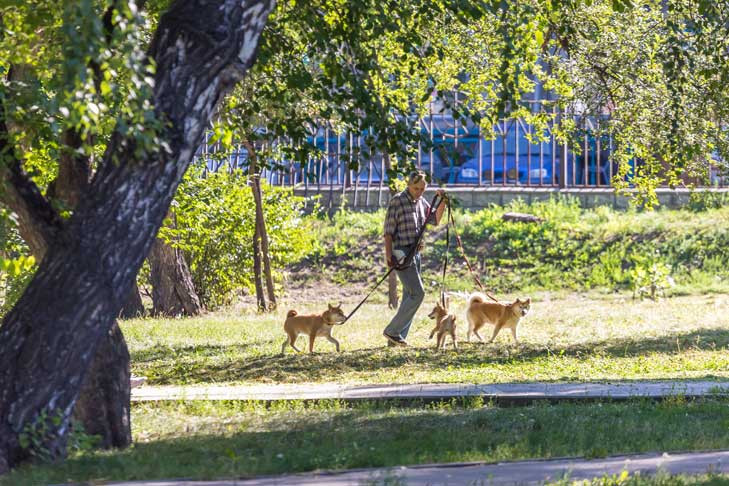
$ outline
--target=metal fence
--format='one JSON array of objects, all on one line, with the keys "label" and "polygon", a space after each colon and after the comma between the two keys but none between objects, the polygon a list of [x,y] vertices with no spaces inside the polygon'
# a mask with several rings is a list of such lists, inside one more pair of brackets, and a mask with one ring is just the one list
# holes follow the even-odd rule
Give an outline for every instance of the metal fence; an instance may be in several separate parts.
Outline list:
[{"label": "metal fence", "polygon": [[[560,115],[552,110],[552,120],[539,135],[533,126],[521,119],[504,119],[495,124],[492,132],[485,133],[477,124],[455,120],[447,110],[432,110],[426,118],[414,120],[429,143],[426,148],[419,147],[414,165],[429,173],[435,183],[451,186],[497,187],[501,186],[524,187],[597,188],[609,187],[618,167],[612,160],[613,140],[603,129],[608,117],[575,118],[577,127],[570,145],[560,144],[553,133],[553,125]],[[279,168],[263,170],[262,176],[269,184],[302,186],[306,189],[322,190],[373,189],[382,190],[387,181],[386,160],[378,152],[360,163],[357,170],[351,169],[352,155],[362,151],[365,133],[338,132],[328,127],[322,127],[313,131],[307,142],[320,150],[321,157],[311,158],[304,163],[282,160],[270,160],[268,165]],[[196,156],[205,161],[209,170],[219,170],[225,166],[231,168],[247,166],[247,152],[239,146],[222,157],[219,144],[211,143],[209,133]],[[724,186],[724,180],[717,175],[711,179],[712,185]],[[544,110],[544,102],[533,101],[532,110]],[[275,140],[274,145],[286,145],[286,140]]]}]

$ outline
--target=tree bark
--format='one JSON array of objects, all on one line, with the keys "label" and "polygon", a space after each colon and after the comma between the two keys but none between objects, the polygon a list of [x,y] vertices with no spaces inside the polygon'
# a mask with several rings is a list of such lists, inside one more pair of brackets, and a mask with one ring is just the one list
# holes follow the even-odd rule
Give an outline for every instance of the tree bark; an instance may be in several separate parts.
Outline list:
[{"label": "tree bark", "polygon": [[182,251],[157,238],[154,243],[148,257],[150,268],[150,279],[152,287],[153,315],[175,316],[180,315],[192,316],[199,315],[202,311],[202,306],[193,284],[189,268],[186,262]]},{"label": "tree bark", "polygon": [[254,282],[256,290],[257,305],[260,312],[265,312],[268,307],[262,281],[261,248],[261,242],[258,225],[256,224],[254,229],[253,244],[253,256],[254,278]]},{"label": "tree bark", "polygon": [[[106,335],[95,357],[88,377],[74,409],[74,416],[83,426],[86,433],[101,435],[101,447],[125,447],[131,444],[131,432],[129,420],[130,394],[129,376],[130,372],[129,354],[121,330],[114,324],[115,331]],[[21,234],[31,248],[31,252],[39,263],[43,261],[46,252],[56,235],[55,230],[35,215],[32,209],[27,207],[14,189],[3,192],[2,203],[18,215],[18,222]],[[136,293],[140,306],[142,302],[135,284],[131,294]],[[63,166],[62,159],[59,166]]]},{"label": "tree bark", "polygon": [[74,417],[82,423],[87,434],[101,436],[100,447],[107,449],[112,447],[121,448],[126,447],[132,443],[130,416],[130,358],[125,340],[116,321],[100,344],[74,409]]},{"label": "tree bark", "polygon": [[[249,166],[249,178],[255,205],[254,257],[254,269],[257,294],[259,293],[259,284],[265,276],[266,287],[268,298],[268,304],[263,294],[263,288],[260,289],[260,296],[258,297],[259,309],[266,310],[271,310],[275,309],[277,305],[274,288],[271,269],[268,238],[263,210],[262,194],[260,180],[260,173],[257,163],[257,154],[254,145],[248,141],[244,141],[243,145],[247,150],[250,163]],[[261,275],[261,262],[263,265],[263,278]]]},{"label": "tree bark", "polygon": [[[131,444],[131,433],[128,417],[130,400],[129,371],[129,355],[121,330],[103,337],[102,350],[94,359],[88,382],[104,384],[104,388],[85,386],[73,413],[87,431],[96,431],[101,437],[101,446],[125,447]],[[16,160],[11,166],[3,169],[2,178],[6,182],[4,191],[0,191],[0,201],[18,216],[19,231],[39,264],[43,261],[46,252],[58,237],[59,229],[63,224],[58,215],[39,194],[32,194],[34,190]],[[83,167],[83,159],[68,156],[74,147],[80,146],[80,140],[66,131],[62,137],[63,143],[74,144],[59,157],[59,174],[54,183],[55,196],[66,206],[71,207],[78,202],[81,192],[89,182],[82,174],[89,174]],[[128,413],[125,421],[120,413],[90,413],[85,410],[91,404],[95,410],[116,410],[125,408]],[[141,306],[141,300],[135,285],[134,290]],[[106,433],[112,430],[116,431],[114,437]],[[114,383],[113,378],[123,380]],[[8,133],[5,126],[2,133]]]},{"label": "tree bark", "polygon": [[145,315],[145,311],[144,306],[137,283],[135,281],[131,290],[121,311],[120,312],[119,317],[125,319],[141,317]]},{"label": "tree bark", "polygon": [[[162,17],[148,53],[156,65],[153,102],[158,118],[165,121],[158,152],[139,151],[133,135],[124,137],[117,130],[111,137],[103,162],[74,213],[46,254],[28,288],[0,326],[0,475],[28,459],[41,448],[49,458],[65,457],[72,411],[100,340],[111,329],[168,209],[175,191],[191,160],[204,128],[219,101],[244,75],[253,62],[259,37],[274,2],[270,1],[216,0],[177,0]],[[31,430],[45,430],[38,446],[22,447],[19,434]]]},{"label": "tree bark", "polygon": [[256,205],[256,218],[257,224],[261,238],[261,247],[263,259],[263,267],[269,303],[269,310],[274,310],[277,306],[270,259],[269,245],[267,231],[264,218],[261,199],[260,172],[256,177],[254,190],[257,191],[259,201]]}]

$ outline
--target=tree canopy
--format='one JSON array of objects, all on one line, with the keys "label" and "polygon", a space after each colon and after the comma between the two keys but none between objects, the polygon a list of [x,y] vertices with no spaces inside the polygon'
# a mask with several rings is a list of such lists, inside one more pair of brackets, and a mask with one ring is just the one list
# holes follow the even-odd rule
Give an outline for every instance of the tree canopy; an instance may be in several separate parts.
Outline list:
[{"label": "tree canopy", "polygon": [[[194,0],[138,3],[114,0],[0,2],[0,177],[3,181],[2,202],[18,215],[24,239],[42,259],[32,282],[0,327],[0,473],[34,455],[63,457],[70,413],[98,342],[109,330],[165,216],[175,192],[211,120],[219,120],[218,136],[230,141],[235,133],[255,141],[283,135],[292,140],[289,156],[305,157],[304,137],[319,121],[367,132],[365,147],[393,155],[397,171],[408,165],[421,133],[413,121],[436,96],[452,110],[455,118],[481,124],[487,130],[501,116],[522,116],[538,127],[546,127],[553,112],[532,112],[526,99],[538,83],[548,91],[560,117],[555,132],[565,141],[586,118],[609,114],[604,130],[613,135],[621,175],[633,170],[631,182],[647,194],[663,180],[676,185],[683,174],[706,173],[711,156],[727,157],[727,2],[675,0],[483,0],[343,0],[281,1],[275,9],[272,1]],[[20,432],[43,430],[45,434],[31,445],[20,441]]]}]

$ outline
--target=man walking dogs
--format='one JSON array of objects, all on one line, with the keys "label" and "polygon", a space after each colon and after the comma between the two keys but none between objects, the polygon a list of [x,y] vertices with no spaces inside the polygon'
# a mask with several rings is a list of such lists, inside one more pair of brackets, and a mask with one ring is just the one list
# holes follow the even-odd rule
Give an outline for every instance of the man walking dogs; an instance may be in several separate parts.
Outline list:
[{"label": "man walking dogs", "polygon": [[[427,185],[424,171],[415,171],[408,176],[407,189],[396,195],[390,200],[384,226],[385,257],[388,267],[398,266],[400,261],[417,242],[418,235],[426,220],[430,207],[429,203],[422,197]],[[388,345],[407,346],[406,338],[414,316],[424,298],[424,288],[420,273],[420,255],[422,244],[417,248],[414,258],[408,267],[395,270],[403,286],[402,299],[396,314],[382,334],[388,339]],[[439,223],[445,208],[445,193],[440,188],[436,193],[441,196],[440,203],[427,222],[434,225]]]}]

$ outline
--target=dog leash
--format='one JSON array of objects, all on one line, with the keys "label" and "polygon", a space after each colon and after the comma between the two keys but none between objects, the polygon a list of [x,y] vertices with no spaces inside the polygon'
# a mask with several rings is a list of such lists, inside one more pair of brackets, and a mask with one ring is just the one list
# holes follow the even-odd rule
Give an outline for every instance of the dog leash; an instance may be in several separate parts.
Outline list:
[{"label": "dog leash", "polygon": [[342,325],[348,321],[352,316],[366,301],[385,279],[391,274],[393,270],[402,270],[406,268],[411,264],[418,247],[424,234],[428,221],[433,213],[442,202],[442,199],[437,193],[432,201],[429,209],[419,233],[418,233],[416,242],[410,249],[403,260],[401,264],[391,266],[385,274],[375,285],[365,297],[349,314],[341,324]]},{"label": "dog leash", "polygon": [[445,276],[448,259],[449,243],[449,234],[448,229],[452,225],[457,245],[470,273],[476,283],[484,294],[493,301],[498,303],[499,301],[488,292],[484,287],[480,279],[474,270],[467,256],[460,237],[457,231],[454,218],[449,200],[447,200],[448,218],[448,223],[446,229],[446,236],[447,240],[446,249],[446,254],[444,262],[441,290],[441,300],[445,306]]},{"label": "dog leash", "polygon": [[441,283],[441,289],[440,293],[441,305],[446,309],[445,280],[446,272],[448,264],[448,258],[450,250],[450,238],[449,233],[451,224],[450,221],[452,218],[451,211],[451,207],[450,200],[445,201],[447,205],[446,232],[446,247],[443,265]]}]

